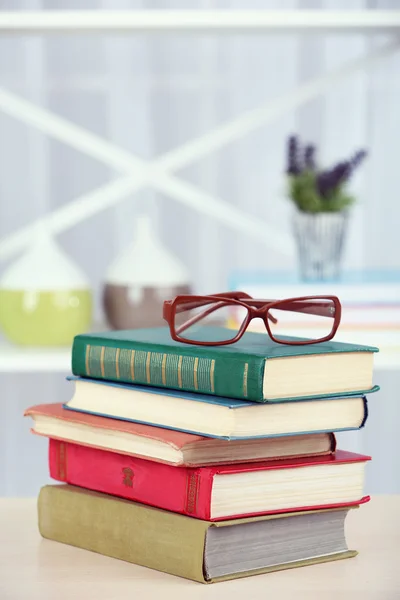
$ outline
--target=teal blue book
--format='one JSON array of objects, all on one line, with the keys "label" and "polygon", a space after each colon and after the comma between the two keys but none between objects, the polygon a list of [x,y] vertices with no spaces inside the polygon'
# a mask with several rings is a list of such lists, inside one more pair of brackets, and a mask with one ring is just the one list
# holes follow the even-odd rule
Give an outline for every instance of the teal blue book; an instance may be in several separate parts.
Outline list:
[{"label": "teal blue book", "polygon": [[[314,398],[323,398],[356,393],[361,394],[370,393],[380,388],[373,385],[373,355],[379,350],[375,347],[331,341],[317,344],[293,346],[273,342],[267,334],[248,332],[235,344],[212,347],[180,343],[171,339],[168,327],[145,329],[112,331],[79,335],[74,338],[72,353],[72,371],[74,375],[96,379],[152,386],[259,402],[290,401]],[[207,340],[213,335],[221,337],[220,328],[206,328]],[[285,338],[292,341],[300,338]]]},{"label": "teal blue book", "polygon": [[142,385],[127,384],[76,377],[68,377],[75,384],[75,392],[70,400],[64,405],[66,409],[113,419],[129,421],[214,438],[229,440],[239,440],[291,436],[306,434],[327,433],[358,429],[364,426],[368,416],[367,401],[364,396],[355,395],[298,402],[277,402],[264,404],[198,393],[185,392]]}]

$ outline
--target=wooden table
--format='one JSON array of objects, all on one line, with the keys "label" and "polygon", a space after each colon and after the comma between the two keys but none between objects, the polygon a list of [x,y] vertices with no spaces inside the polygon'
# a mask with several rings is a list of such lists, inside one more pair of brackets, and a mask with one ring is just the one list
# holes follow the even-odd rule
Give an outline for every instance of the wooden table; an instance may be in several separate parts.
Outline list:
[{"label": "wooden table", "polygon": [[360,551],[356,558],[210,585],[203,585],[46,540],[41,539],[36,527],[36,501],[32,499],[0,499],[0,600],[146,600],[150,599],[165,600],[229,599],[236,600],[286,600],[400,600],[400,496],[375,496],[370,503],[350,512],[347,522],[347,538],[349,547]]}]

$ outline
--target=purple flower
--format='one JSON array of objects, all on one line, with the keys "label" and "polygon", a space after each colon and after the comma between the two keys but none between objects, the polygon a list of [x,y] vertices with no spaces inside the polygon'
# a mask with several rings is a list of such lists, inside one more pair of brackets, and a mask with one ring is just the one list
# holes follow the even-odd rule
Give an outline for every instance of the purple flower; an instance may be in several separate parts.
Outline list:
[{"label": "purple flower", "polygon": [[332,182],[332,177],[331,170],[326,170],[328,171],[323,171],[319,173],[316,179],[316,184],[318,192],[321,196],[325,197],[333,187]]},{"label": "purple flower", "polygon": [[332,175],[334,186],[335,187],[345,182],[349,178],[351,171],[351,165],[350,161],[344,161],[337,164],[332,170]]},{"label": "purple flower", "polygon": [[320,194],[324,197],[335,189],[349,180],[355,169],[359,166],[368,153],[364,150],[358,150],[349,161],[345,161],[338,163],[331,169],[320,173],[317,177],[317,188]]},{"label": "purple flower", "polygon": [[361,164],[366,157],[367,155],[367,151],[365,150],[358,150],[354,155],[350,162],[351,162],[351,168],[352,172]]},{"label": "purple flower", "polygon": [[351,165],[350,161],[343,161],[334,166],[333,168],[319,173],[316,180],[316,183],[318,191],[321,196],[325,197],[348,179],[351,172]]},{"label": "purple flower", "polygon": [[288,156],[287,175],[298,175],[301,171],[301,167],[299,163],[299,147],[298,140],[296,136],[290,136],[288,142]]},{"label": "purple flower", "polygon": [[316,157],[316,147],[312,144],[308,144],[303,148],[298,136],[293,135],[288,138],[287,155],[287,174],[293,176],[301,175],[305,171],[312,171],[315,175],[315,185],[321,197],[328,198],[342,185],[347,182],[353,173],[367,156],[366,150],[360,149],[348,160],[339,162],[331,168],[317,172]]},{"label": "purple flower", "polygon": [[310,144],[306,146],[304,153],[304,162],[306,169],[312,170],[313,172],[316,168],[315,159],[315,153],[316,149],[314,145]]}]

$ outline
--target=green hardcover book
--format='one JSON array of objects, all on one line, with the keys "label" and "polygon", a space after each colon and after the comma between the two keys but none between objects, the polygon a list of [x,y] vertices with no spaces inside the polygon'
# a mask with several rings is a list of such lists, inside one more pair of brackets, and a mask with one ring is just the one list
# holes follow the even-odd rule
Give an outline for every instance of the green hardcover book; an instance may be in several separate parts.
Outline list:
[{"label": "green hardcover book", "polygon": [[[279,344],[272,341],[267,334],[248,332],[235,344],[210,347],[180,343],[172,340],[168,328],[153,328],[151,329],[125,330],[78,335],[74,339],[72,353],[72,370],[74,375],[106,380],[147,385],[235,398],[257,402],[296,400],[368,393],[379,389],[372,383],[373,369],[373,354],[379,349],[372,347],[331,341],[317,344],[296,346]],[[206,335],[211,335],[209,327]]]},{"label": "green hardcover book", "polygon": [[347,548],[344,530],[345,519],[350,507],[298,512],[230,520],[216,523],[197,519],[111,496],[67,485],[56,485],[42,487],[38,503],[39,531],[44,538],[203,583],[210,583],[353,557],[358,553]]}]

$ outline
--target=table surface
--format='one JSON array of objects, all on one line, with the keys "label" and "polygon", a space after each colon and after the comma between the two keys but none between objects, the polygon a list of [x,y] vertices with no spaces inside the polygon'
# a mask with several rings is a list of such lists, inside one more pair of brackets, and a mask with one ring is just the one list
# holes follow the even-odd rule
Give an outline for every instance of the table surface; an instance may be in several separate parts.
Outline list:
[{"label": "table surface", "polygon": [[299,600],[400,600],[400,496],[374,496],[370,503],[350,512],[346,524],[346,535],[349,548],[359,550],[359,555],[355,558],[210,585],[204,585],[57,543],[42,539],[37,531],[36,501],[32,499],[0,499],[0,600],[113,600],[133,598],[137,599],[186,600],[225,598],[253,600],[258,598],[265,600],[269,598]]}]

